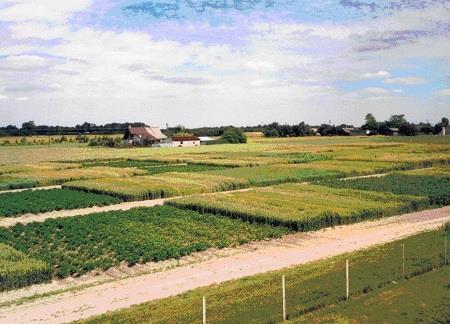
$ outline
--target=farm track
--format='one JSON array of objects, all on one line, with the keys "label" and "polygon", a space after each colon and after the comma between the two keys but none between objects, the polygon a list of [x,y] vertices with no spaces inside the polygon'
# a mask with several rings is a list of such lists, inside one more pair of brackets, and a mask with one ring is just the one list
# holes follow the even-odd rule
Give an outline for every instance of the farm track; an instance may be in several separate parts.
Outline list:
[{"label": "farm track", "polygon": [[29,190],[34,191],[42,190],[61,189],[62,187],[62,185],[55,185],[51,186],[47,186],[30,188],[19,189],[9,190],[4,190],[0,191],[0,194],[10,193],[21,192]]},{"label": "farm track", "polygon": [[[50,218],[56,218],[80,216],[95,213],[120,210],[127,210],[139,207],[151,207],[161,205],[166,201],[183,197],[184,198],[189,196],[177,196],[168,198],[148,200],[128,202],[105,206],[97,206],[85,208],[66,210],[61,210],[44,213],[31,214],[25,214],[15,217],[0,217],[0,227],[10,227],[19,223],[24,224],[35,222],[42,222]],[[389,173],[384,173],[380,174],[374,174],[362,176],[358,176],[346,178],[342,178],[341,180],[346,180],[362,178],[379,177],[387,175]],[[33,188],[33,190],[42,190],[60,188],[62,186],[50,186],[48,187],[41,187]],[[226,193],[243,191],[247,191],[253,188],[240,189],[231,191],[226,191],[221,193]],[[17,190],[11,190],[6,192],[18,192],[30,189],[19,189]],[[206,193],[203,195],[213,194],[218,192]],[[302,182],[302,184],[307,184],[310,182]]]},{"label": "farm track", "polygon": [[[225,256],[211,256],[211,251],[206,251],[198,254],[205,256],[206,261],[180,266],[169,270],[136,276],[68,292],[48,296],[18,305],[6,306],[0,309],[0,323],[18,323],[41,322],[62,323],[80,319],[130,306],[136,304],[179,294],[196,288],[301,264],[397,240],[423,231],[437,229],[445,222],[450,220],[450,206],[447,207],[385,218],[311,232],[290,234],[276,240],[255,242],[232,249],[235,253]],[[3,303],[9,298],[10,303],[14,301],[14,296],[19,296],[21,291],[34,288],[30,287],[17,291],[0,294]],[[39,294],[38,290],[33,292]]]}]

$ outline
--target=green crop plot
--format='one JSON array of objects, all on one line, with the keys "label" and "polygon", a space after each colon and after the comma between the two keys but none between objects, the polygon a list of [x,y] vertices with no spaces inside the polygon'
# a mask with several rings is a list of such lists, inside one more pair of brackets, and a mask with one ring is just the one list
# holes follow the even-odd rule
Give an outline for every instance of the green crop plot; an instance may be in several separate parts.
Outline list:
[{"label": "green crop plot", "polygon": [[313,185],[293,184],[285,184],[276,186],[254,189],[244,192],[226,193],[182,198],[166,202],[171,205],[201,212],[219,214],[251,221],[285,226],[295,230],[304,231],[341,224],[350,223],[366,219],[404,213],[414,210],[425,208],[430,205],[427,197],[397,195],[390,193],[371,192],[361,190],[339,189]]},{"label": "green crop plot", "polygon": [[375,178],[350,179],[344,181],[340,180],[324,181],[323,184],[333,187],[375,191],[384,192],[391,192],[397,194],[403,194],[429,197],[431,204],[440,205],[446,205],[450,204],[450,174],[446,175],[436,172],[434,173],[428,171],[429,175],[421,175],[418,172],[412,173],[407,172],[403,173],[398,172],[387,175],[383,177]]},{"label": "green crop plot", "polygon": [[138,208],[127,211],[119,211],[99,213],[84,216],[54,219],[48,219],[41,223],[19,224],[9,228],[0,228],[0,242],[15,248],[35,258],[43,260],[51,265],[53,274],[59,277],[66,277],[70,275],[80,275],[94,269],[105,269],[126,262],[130,265],[152,261],[159,261],[183,256],[212,247],[220,248],[270,237],[278,237],[288,232],[286,229],[261,226],[214,215],[203,215],[193,212],[166,206],[160,206],[151,208]]},{"label": "green crop plot", "polygon": [[7,245],[0,243],[0,291],[3,291],[43,282],[49,281],[51,278],[51,268],[44,262],[28,257],[23,253]]},{"label": "green crop plot", "polygon": [[88,192],[103,193],[115,196],[127,201],[162,198],[167,197],[187,195],[192,194],[234,190],[248,187],[249,183],[244,179],[240,179],[222,176],[196,173],[167,173],[159,176],[146,176],[127,178],[104,178],[92,180],[77,181],[65,183],[64,187]]},{"label": "green crop plot", "polygon": [[41,190],[33,191],[29,190],[20,192],[4,193],[0,195],[0,216],[6,217],[15,216],[28,213],[38,213],[49,212],[54,210],[73,209],[96,206],[102,206],[122,202],[117,198],[103,194],[88,193],[66,189],[53,189],[49,190]]}]

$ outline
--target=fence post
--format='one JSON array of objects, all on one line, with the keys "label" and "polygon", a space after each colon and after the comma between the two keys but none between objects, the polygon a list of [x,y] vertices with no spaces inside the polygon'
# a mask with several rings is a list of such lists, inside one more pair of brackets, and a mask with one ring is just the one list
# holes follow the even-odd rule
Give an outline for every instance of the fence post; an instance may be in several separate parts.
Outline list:
[{"label": "fence post", "polygon": [[350,299],[349,298],[349,261],[350,260],[346,259],[346,300]]},{"label": "fence post", "polygon": [[203,296],[203,324],[206,324],[206,298],[207,297]]},{"label": "fence post", "polygon": [[403,244],[405,243],[401,244],[402,248],[402,278],[405,279],[405,244]]},{"label": "fence post", "polygon": [[283,320],[284,322],[287,318],[286,313],[286,302],[285,285],[285,275],[282,275],[282,304],[283,310]]}]

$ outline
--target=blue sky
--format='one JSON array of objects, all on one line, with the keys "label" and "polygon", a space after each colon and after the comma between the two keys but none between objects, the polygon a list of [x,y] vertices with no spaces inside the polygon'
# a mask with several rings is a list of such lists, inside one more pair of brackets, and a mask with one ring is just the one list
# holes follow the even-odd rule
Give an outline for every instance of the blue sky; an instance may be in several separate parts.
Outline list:
[{"label": "blue sky", "polygon": [[381,120],[392,114],[403,113],[412,121],[427,120],[434,122],[450,113],[450,0],[399,0],[395,1],[325,0],[314,1],[272,0],[175,0],[171,1],[101,0],[0,0],[0,124],[20,124],[28,119],[40,123],[70,125],[87,121],[98,123],[132,121],[143,121],[157,126],[181,124],[192,126],[234,124],[249,125],[274,121],[293,123],[304,121],[314,124],[325,122],[361,124],[366,113],[371,112]]}]

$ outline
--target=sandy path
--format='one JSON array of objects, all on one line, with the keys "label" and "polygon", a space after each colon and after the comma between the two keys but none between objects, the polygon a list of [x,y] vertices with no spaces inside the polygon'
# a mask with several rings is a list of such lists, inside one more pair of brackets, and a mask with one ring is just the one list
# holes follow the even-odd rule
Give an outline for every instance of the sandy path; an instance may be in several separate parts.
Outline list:
[{"label": "sandy path", "polygon": [[0,194],[9,193],[20,192],[29,190],[33,191],[42,190],[61,189],[63,187],[60,185],[52,185],[54,186],[49,186],[30,188],[19,189],[9,190],[4,190],[0,191]]},{"label": "sandy path", "polygon": [[370,221],[313,232],[292,234],[273,241],[252,243],[254,248],[251,252],[248,249],[241,253],[164,271],[111,282],[74,292],[64,293],[40,299],[30,303],[0,309],[0,322],[5,323],[23,323],[36,322],[59,323],[80,319],[144,302],[179,294],[195,288],[296,265],[395,240],[426,230],[436,229],[446,221],[450,221],[450,207],[419,212]]}]

